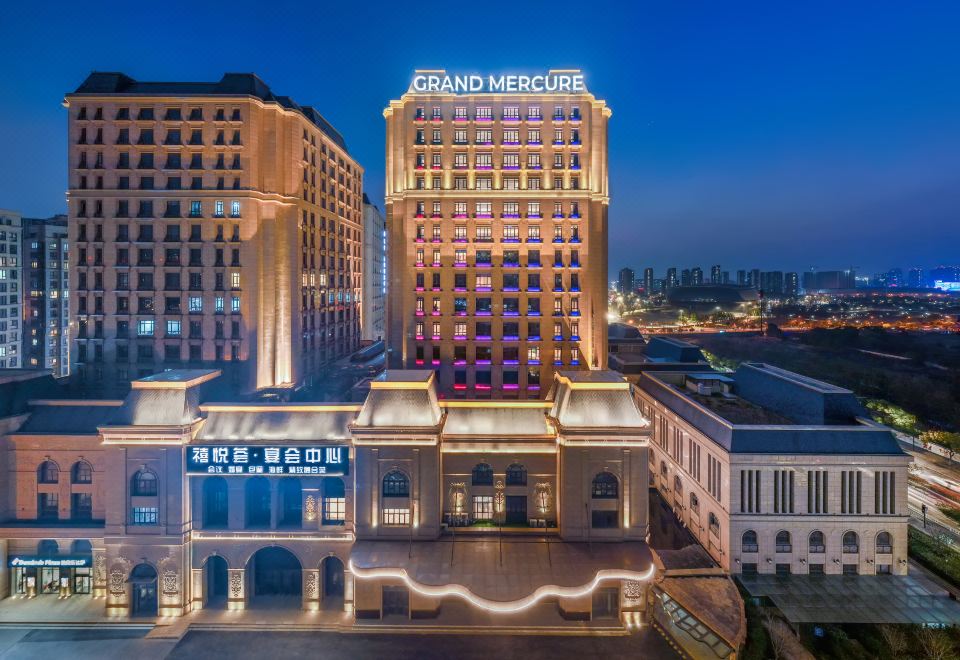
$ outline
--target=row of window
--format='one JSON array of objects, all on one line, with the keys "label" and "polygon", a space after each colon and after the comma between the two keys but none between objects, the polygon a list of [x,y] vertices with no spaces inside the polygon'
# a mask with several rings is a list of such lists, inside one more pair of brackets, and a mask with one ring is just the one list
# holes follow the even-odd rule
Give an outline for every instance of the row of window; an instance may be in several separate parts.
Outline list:
[{"label": "row of window", "polygon": [[[104,217],[103,200],[93,200],[92,209],[88,204],[88,199],[79,199],[77,209],[77,217]],[[138,200],[136,218],[151,219],[157,217],[154,206],[154,200]],[[163,218],[183,218],[181,200],[166,200]],[[116,202],[114,217],[121,218],[130,218],[130,209],[129,200],[121,199]],[[198,200],[189,201],[189,217],[198,218],[203,217],[203,202]],[[214,200],[212,218],[225,218],[226,201],[222,200]],[[241,218],[241,201],[232,199],[229,203],[230,218]],[[220,234],[222,241],[222,226],[218,226]],[[127,225],[118,225],[118,233],[121,227],[127,227]],[[129,240],[129,238],[119,238],[116,240]],[[150,225],[142,225],[141,230]],[[84,237],[77,240],[88,240]]]},{"label": "row of window", "polygon": [[[493,153],[475,153],[471,167],[467,152],[458,152],[453,155],[452,169],[457,170],[490,170],[494,169]],[[580,154],[574,152],[565,156],[563,153],[554,153],[552,170],[579,170],[581,166]],[[505,170],[521,170],[521,157],[519,153],[511,152],[501,154],[499,168]],[[538,170],[544,169],[540,152],[531,152],[526,154],[524,165],[525,169]],[[431,170],[443,170],[442,154],[434,153],[431,157]],[[415,169],[421,170],[426,169],[426,153],[416,153],[414,163]],[[180,169],[180,160],[179,156],[171,160],[168,156],[168,166],[164,169]],[[138,169],[153,169],[153,160],[149,158],[149,164],[144,166],[138,166]],[[176,166],[169,166],[172,162]]]},{"label": "row of window", "polygon": [[478,176],[474,177],[458,176],[453,177],[452,186],[443,187],[443,176],[436,174],[430,177],[430,186],[427,185],[427,177],[418,174],[415,178],[415,190],[469,190],[488,191],[499,190],[508,191],[531,190],[581,190],[580,176],[571,176],[565,181],[564,174],[558,174],[552,177],[552,187],[550,177],[545,181],[539,176],[525,176],[523,182],[520,177],[512,176],[504,176],[499,185],[495,186],[493,178],[486,176]]},{"label": "row of window", "polygon": [[[558,243],[568,242],[576,244],[581,242],[580,231],[576,226],[567,228],[568,237],[565,237],[564,227],[560,224],[555,224],[551,242]],[[503,242],[520,242],[520,226],[515,224],[504,224],[502,228],[502,236]],[[527,243],[542,242],[541,227],[537,225],[527,225]],[[492,227],[488,225],[476,225],[475,229],[477,242],[492,239]],[[453,242],[467,242],[467,225],[457,224],[454,228]],[[414,242],[426,242],[425,225],[417,224],[414,236]],[[441,242],[441,226],[436,224],[431,227],[431,242]],[[458,263],[465,263],[466,250],[457,250],[456,256],[464,258],[455,260]]]},{"label": "row of window", "polygon": [[[142,106],[134,109],[133,114],[130,107],[123,106],[116,109],[113,119],[117,121],[127,121],[133,119],[140,121],[153,121],[160,117],[165,121],[182,121],[184,117],[183,109],[179,107],[162,107],[158,113],[156,107],[148,106]],[[233,108],[229,110],[224,107],[219,107],[214,110],[213,121],[242,121],[240,108]],[[84,105],[77,108],[76,120],[104,120],[103,107],[94,107],[90,109]],[[204,121],[204,109],[200,107],[191,107],[187,114],[187,121]]]},{"label": "row of window", "polygon": [[[580,253],[579,249],[570,250],[568,260],[565,262],[563,249],[555,249],[553,259],[552,266],[556,268],[568,267],[573,268],[581,268]],[[519,250],[504,250],[502,256],[502,262],[496,266],[509,268],[521,266],[521,254]],[[527,260],[523,267],[543,267],[541,260],[541,253],[539,249],[529,249],[525,255]],[[487,250],[477,250],[476,258],[478,267],[493,267],[492,257]],[[424,248],[417,248],[415,256],[417,267],[423,267],[427,265]],[[433,249],[431,266],[442,266],[440,249]],[[466,250],[461,254],[455,254],[455,258],[460,257],[466,260]],[[465,262],[453,264],[464,268],[467,264]],[[457,273],[455,277],[463,277],[465,282],[466,275]],[[478,235],[482,229],[478,227]],[[489,236],[489,226],[486,233]],[[490,261],[480,261],[485,258]],[[458,284],[454,286],[462,286]]]},{"label": "row of window", "polygon": [[[808,535],[807,551],[812,554],[822,554],[827,552],[827,546],[824,533],[816,529]],[[759,543],[757,531],[752,530],[746,530],[741,537],[741,553],[759,553]],[[853,531],[846,531],[842,537],[842,553],[847,554],[855,554],[860,552],[860,544],[859,535]],[[788,531],[782,530],[775,535],[775,553],[793,553],[792,534]],[[893,550],[892,535],[885,531],[880,531],[875,538],[875,550],[877,554],[891,554]]]},{"label": "row of window", "polygon": [[[565,215],[565,203],[561,201],[554,201],[552,217],[557,218],[568,217],[575,219],[580,218],[580,211],[579,202],[573,200],[569,204],[569,216]],[[494,202],[490,201],[477,201],[474,205],[475,218],[493,217]],[[502,217],[519,217],[520,211],[520,203],[516,201],[505,201],[500,204]],[[541,201],[527,201],[526,206],[526,217],[532,219],[541,218]],[[453,206],[453,218],[466,218],[468,214],[468,201],[454,201]],[[425,217],[426,211],[426,200],[417,200],[415,208],[415,217]],[[441,217],[441,201],[433,200],[431,206],[431,217]]]},{"label": "row of window", "polygon": [[[568,119],[572,121],[581,121],[581,116],[579,106],[571,106],[568,111],[564,105],[556,105],[550,118],[556,121],[562,121]],[[493,121],[493,106],[480,105],[474,107],[472,118],[476,121]],[[500,118],[505,121],[521,121],[521,106],[503,106]],[[527,121],[542,121],[544,117],[541,106],[533,105],[526,107],[524,116]],[[467,106],[453,106],[453,121],[465,121],[469,119]],[[431,121],[443,121],[443,108],[439,106],[430,107],[429,117]],[[427,112],[424,106],[417,106],[414,112],[414,121],[423,121],[427,119]]]}]

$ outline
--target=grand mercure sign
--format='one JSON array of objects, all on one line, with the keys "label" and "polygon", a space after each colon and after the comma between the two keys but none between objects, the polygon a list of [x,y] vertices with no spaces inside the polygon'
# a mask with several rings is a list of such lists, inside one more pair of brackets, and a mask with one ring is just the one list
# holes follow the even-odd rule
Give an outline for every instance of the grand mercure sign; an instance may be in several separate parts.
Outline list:
[{"label": "grand mercure sign", "polygon": [[586,93],[584,74],[578,71],[551,72],[541,75],[499,74],[485,75],[448,75],[444,72],[435,73],[417,72],[412,79],[409,91],[417,93],[428,93],[433,92],[458,94],[495,93]]},{"label": "grand mercure sign", "polygon": [[192,445],[187,447],[186,466],[188,474],[250,475],[254,474],[277,475],[347,475],[349,470],[349,448],[344,446],[276,446]]}]

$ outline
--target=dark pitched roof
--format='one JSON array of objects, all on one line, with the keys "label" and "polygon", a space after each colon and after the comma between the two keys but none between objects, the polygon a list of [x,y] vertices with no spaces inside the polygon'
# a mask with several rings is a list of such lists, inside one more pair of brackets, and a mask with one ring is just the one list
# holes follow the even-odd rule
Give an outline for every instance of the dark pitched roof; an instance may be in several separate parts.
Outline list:
[{"label": "dark pitched roof", "polygon": [[22,434],[35,434],[98,435],[98,427],[109,424],[120,408],[116,405],[90,405],[86,402],[78,402],[65,405],[39,405],[34,407],[28,419],[15,433]]},{"label": "dark pitched roof", "polygon": [[71,95],[94,95],[99,96],[112,94],[134,96],[248,96],[258,98],[267,103],[276,103],[282,107],[300,112],[346,152],[347,147],[343,136],[313,107],[300,105],[287,96],[276,95],[264,81],[254,73],[225,73],[219,82],[140,82],[120,72],[102,72],[94,71],[87,78]]}]

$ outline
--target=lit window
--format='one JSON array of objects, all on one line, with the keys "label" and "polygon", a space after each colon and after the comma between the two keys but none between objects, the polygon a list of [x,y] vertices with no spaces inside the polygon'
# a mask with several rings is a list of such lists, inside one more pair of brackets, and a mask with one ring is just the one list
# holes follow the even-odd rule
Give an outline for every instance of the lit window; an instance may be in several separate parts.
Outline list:
[{"label": "lit window", "polygon": [[494,511],[493,508],[493,496],[473,496],[473,519],[477,521],[492,520]]},{"label": "lit window", "polygon": [[232,313],[240,313],[240,296],[233,296],[231,299],[231,309]]},{"label": "lit window", "polygon": [[190,296],[188,299],[188,308],[189,312],[202,312],[202,297],[198,296]]},{"label": "lit window", "polygon": [[152,320],[139,320],[138,325],[137,332],[138,336],[154,336],[155,321],[151,319]]},{"label": "lit window", "polygon": [[181,332],[181,320],[167,320],[166,325],[166,332],[167,336],[180,336]]},{"label": "lit window", "polygon": [[215,206],[214,217],[224,217],[224,202],[221,200],[215,200]]},{"label": "lit window", "polygon": [[231,271],[231,287],[235,289],[240,288],[240,271]]},{"label": "lit window", "polygon": [[383,525],[388,526],[402,526],[410,524],[410,510],[406,508],[401,509],[392,508],[388,509],[383,509],[382,514]]},{"label": "lit window", "polygon": [[137,525],[156,525],[158,522],[158,507],[133,507],[132,514],[132,524]]}]

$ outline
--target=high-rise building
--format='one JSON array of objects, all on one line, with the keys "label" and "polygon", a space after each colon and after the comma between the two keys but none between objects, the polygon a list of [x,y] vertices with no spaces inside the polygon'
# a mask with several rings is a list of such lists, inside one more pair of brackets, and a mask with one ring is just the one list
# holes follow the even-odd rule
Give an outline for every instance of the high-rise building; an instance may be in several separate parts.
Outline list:
[{"label": "high-rise building", "polygon": [[730,271],[724,270],[721,274],[720,283],[723,284],[730,284]]},{"label": "high-rise building", "polygon": [[652,267],[646,267],[643,272],[643,286],[645,295],[649,296],[655,293],[654,288],[654,272]]},{"label": "high-rise building", "polygon": [[696,285],[701,285],[704,283],[703,278],[703,270],[699,267],[694,267],[691,271],[691,284]]},{"label": "high-rise building", "polygon": [[363,193],[363,217],[364,221],[363,244],[363,257],[362,328],[362,338],[367,341],[376,341],[384,339],[386,335],[386,303],[387,281],[386,257],[388,236],[384,217],[380,211]]},{"label": "high-rise building", "polygon": [[24,218],[22,236],[24,326],[22,364],[26,367],[50,370],[56,378],[70,375],[69,342],[69,245],[67,239],[67,217],[61,215],[46,219]]},{"label": "high-rise building", "polygon": [[747,286],[747,276],[746,271],[741,269],[737,271],[737,282],[736,282],[738,286]]},{"label": "high-rise building", "polygon": [[758,289],[762,287],[761,277],[761,273],[760,269],[756,269],[749,270],[747,280],[747,285]]},{"label": "high-rise building", "polygon": [[691,273],[691,269],[683,269],[681,272],[681,286],[690,286],[692,282]]},{"label": "high-rise building", "polygon": [[624,266],[618,273],[618,290],[621,295],[625,295],[634,292],[636,287],[635,274],[634,270]]},{"label": "high-rise building", "polygon": [[797,272],[787,272],[785,276],[784,287],[784,293],[786,296],[793,297],[797,296],[799,292],[799,280]]},{"label": "high-rise building", "polygon": [[218,83],[138,82],[121,73],[94,73],[66,98],[69,132],[69,227],[72,285],[71,312],[74,348],[70,353],[81,388],[89,394],[127,388],[131,379],[179,366],[214,366],[225,371],[229,385],[243,391],[265,388],[287,388],[310,381],[331,361],[358,349],[360,337],[362,222],[362,169],[350,155],[342,136],[314,109],[275,94],[254,74],[226,74]]},{"label": "high-rise building", "polygon": [[666,288],[669,289],[674,288],[678,285],[677,274],[677,270],[674,266],[674,268],[668,268],[666,278]]},{"label": "high-rise building", "polygon": [[23,308],[23,261],[21,250],[22,219],[20,213],[0,209],[0,368],[19,368],[23,366],[22,350],[23,331],[21,324],[24,317]]},{"label": "high-rise building", "polygon": [[387,107],[386,215],[390,235],[388,321],[389,366],[396,367],[436,369],[441,390],[471,397],[493,393],[537,398],[552,381],[554,369],[604,368],[607,354],[607,214],[608,210],[607,125],[612,110],[586,90],[579,71],[554,71],[534,78],[564,85],[556,91],[520,91],[513,76],[448,76],[442,71],[417,72],[408,91]]},{"label": "high-rise building", "polygon": [[803,289],[808,292],[820,290],[843,289],[854,289],[856,286],[856,271],[852,269],[841,271],[820,271],[812,270],[804,272],[803,277]]},{"label": "high-rise building", "polygon": [[925,286],[924,274],[922,268],[917,267],[909,269],[907,276],[907,286],[913,288],[921,288]]},{"label": "high-rise building", "polygon": [[718,284],[722,283],[722,271],[720,265],[715,265],[711,267],[710,282],[712,284]]},{"label": "high-rise building", "polygon": [[784,286],[784,275],[782,271],[771,271],[761,273],[760,280],[760,287],[764,292],[766,296],[778,296],[783,294]]}]

